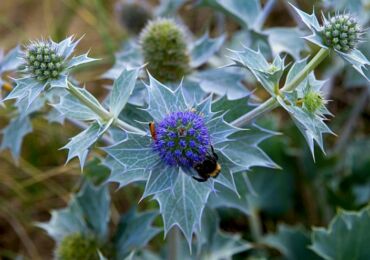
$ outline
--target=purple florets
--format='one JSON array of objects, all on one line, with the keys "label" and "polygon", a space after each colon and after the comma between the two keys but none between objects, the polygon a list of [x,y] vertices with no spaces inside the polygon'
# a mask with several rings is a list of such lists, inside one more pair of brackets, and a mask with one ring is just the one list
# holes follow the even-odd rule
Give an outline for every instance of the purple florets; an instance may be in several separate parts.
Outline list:
[{"label": "purple florets", "polygon": [[184,112],[174,112],[168,115],[160,122],[156,126],[156,133],[157,139],[154,143],[154,150],[159,153],[160,156],[165,163],[171,166],[192,167],[197,164],[203,162],[206,156],[210,143],[210,137],[203,117],[195,112],[191,111]]}]

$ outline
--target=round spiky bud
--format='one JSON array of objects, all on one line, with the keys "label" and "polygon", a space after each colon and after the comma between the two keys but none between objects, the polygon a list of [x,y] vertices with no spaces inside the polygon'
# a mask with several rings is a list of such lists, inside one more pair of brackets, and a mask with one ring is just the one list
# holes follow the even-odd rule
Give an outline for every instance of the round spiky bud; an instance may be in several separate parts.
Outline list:
[{"label": "round spiky bud", "polygon": [[118,6],[118,10],[120,21],[122,24],[128,31],[129,32],[133,34],[139,34],[148,22],[148,21],[152,19],[152,13],[143,4],[135,2],[131,3],[127,3],[121,4]]},{"label": "round spiky bud", "polygon": [[325,22],[323,31],[322,32],[325,44],[330,47],[342,52],[348,52],[354,49],[357,45],[360,39],[361,29],[356,20],[345,13],[340,15],[336,15]]},{"label": "round spiky bud", "polygon": [[148,63],[147,67],[150,73],[158,80],[164,82],[176,82],[181,80],[190,71],[189,62],[190,60],[183,30],[172,20],[168,19],[157,19],[157,20],[149,22],[142,32],[140,38],[141,46],[144,57],[145,63]]},{"label": "round spiky bud", "polygon": [[320,92],[310,91],[306,93],[303,99],[303,104],[306,109],[311,113],[314,113],[324,106],[325,102],[324,98],[322,97]]},{"label": "round spiky bud", "polygon": [[35,78],[38,82],[44,82],[50,79],[58,79],[60,74],[63,69],[63,65],[64,57],[57,54],[56,50],[52,48],[51,44],[42,42],[34,43],[27,47],[24,58],[26,62],[25,67],[26,71]]},{"label": "round spiky bud", "polygon": [[63,238],[56,251],[56,259],[61,260],[84,260],[88,259],[91,260],[99,260],[98,251],[98,243],[94,238],[90,237],[86,237],[79,233],[75,233],[67,236]]},{"label": "round spiky bud", "polygon": [[192,167],[198,163],[203,162],[210,146],[210,136],[203,117],[195,112],[193,111],[188,111],[184,112],[174,112],[168,115],[155,127],[156,135],[156,139],[154,143],[154,149],[166,164],[171,166]]}]

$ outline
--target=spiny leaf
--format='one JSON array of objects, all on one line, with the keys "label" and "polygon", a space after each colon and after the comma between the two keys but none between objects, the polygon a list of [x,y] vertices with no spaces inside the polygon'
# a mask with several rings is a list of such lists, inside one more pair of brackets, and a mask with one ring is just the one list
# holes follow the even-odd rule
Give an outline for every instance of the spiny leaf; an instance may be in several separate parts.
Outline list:
[{"label": "spiny leaf", "polygon": [[242,67],[249,69],[266,90],[273,96],[277,95],[276,94],[276,90],[279,86],[280,79],[285,69],[284,63],[285,59],[281,59],[280,56],[276,56],[272,63],[267,62],[264,56],[259,49],[257,52],[249,48],[245,47],[243,51],[233,51],[234,57],[230,58],[235,62],[235,66]]},{"label": "spiny leaf", "polygon": [[158,202],[160,206],[160,211],[163,217],[165,235],[170,230],[172,226],[177,225],[183,232],[187,240],[190,248],[191,244],[192,233],[200,226],[200,218],[206,202],[211,191],[212,187],[206,183],[201,183],[196,181],[190,177],[180,169],[178,177],[172,192],[162,192],[155,195],[155,198]]},{"label": "spiny leaf", "polygon": [[251,244],[241,239],[241,236],[238,234],[229,234],[220,230],[219,225],[220,220],[217,211],[206,207],[202,219],[202,231],[198,233],[198,243],[199,259],[213,259],[217,260],[226,259],[231,259],[233,255],[243,252],[252,248]]},{"label": "spiny leaf", "polygon": [[149,241],[161,231],[161,229],[152,226],[155,218],[158,216],[158,212],[153,211],[149,212],[137,213],[135,209],[131,209],[130,212],[122,216],[118,225],[116,233],[114,237],[114,242],[117,253],[116,258],[118,259],[122,259],[128,256],[131,251],[143,248]]},{"label": "spiny leaf", "polygon": [[85,54],[77,56],[74,57],[69,60],[66,66],[68,70],[69,69],[72,69],[80,65],[95,61],[97,61],[97,59],[88,57],[88,53],[85,53]]},{"label": "spiny leaf", "polygon": [[61,149],[68,149],[68,155],[67,162],[71,160],[72,158],[77,157],[79,158],[81,168],[83,168],[84,164],[90,148],[107,129],[111,125],[112,121],[103,126],[98,123],[94,123],[88,128],[71,139],[69,143]]},{"label": "spiny leaf", "polygon": [[110,213],[109,209],[110,205],[110,198],[107,185],[96,187],[86,181],[81,189],[70,201],[67,207],[59,210],[52,211],[52,216],[50,221],[45,223],[38,223],[39,227],[44,229],[55,241],[60,242],[66,236],[71,234],[78,233],[89,235],[93,235],[104,241],[107,237],[108,228],[108,224]]},{"label": "spiny leaf", "polygon": [[20,116],[11,120],[11,121],[8,126],[3,129],[2,131],[3,137],[2,135],[2,140],[0,148],[1,150],[7,148],[11,151],[13,158],[17,160],[18,159],[20,154],[21,146],[24,136],[31,132],[32,132],[32,127],[31,122],[28,116],[24,117]]},{"label": "spiny leaf", "polygon": [[129,99],[129,98],[133,91],[139,73],[139,69],[126,70],[125,68],[118,78],[114,81],[113,86],[109,99],[109,108],[113,115],[113,116],[117,117],[125,106]]},{"label": "spiny leaf", "polygon": [[234,18],[243,26],[251,29],[253,28],[258,17],[261,11],[260,0],[247,0],[249,1],[241,0],[199,0],[201,5],[211,6],[230,15]]},{"label": "spiny leaf", "polygon": [[311,249],[320,256],[326,259],[340,260],[351,259],[370,259],[370,253],[368,243],[370,236],[370,217],[370,209],[367,207],[358,212],[340,211],[337,215],[331,222],[328,229],[320,228],[314,228],[313,232]]},{"label": "spiny leaf", "polygon": [[263,239],[263,243],[268,245],[277,249],[284,255],[284,259],[291,260],[299,259],[306,260],[310,260],[321,259],[310,250],[309,250],[308,246],[310,243],[310,238],[308,232],[301,227],[293,227],[282,224],[278,225],[278,231],[274,234],[269,234]]},{"label": "spiny leaf", "polygon": [[221,47],[225,40],[225,35],[222,35],[216,38],[209,38],[209,33],[207,32],[200,38],[196,41],[194,43],[191,50],[191,67],[195,68],[200,66],[208,61],[210,57],[212,57]]},{"label": "spiny leaf", "polygon": [[200,72],[191,76],[195,77],[198,80],[201,87],[205,92],[212,93],[216,94],[220,96],[226,96],[230,99],[236,99],[247,96],[249,92],[242,82],[244,78],[244,74],[234,69],[230,68],[223,69],[211,69]]}]

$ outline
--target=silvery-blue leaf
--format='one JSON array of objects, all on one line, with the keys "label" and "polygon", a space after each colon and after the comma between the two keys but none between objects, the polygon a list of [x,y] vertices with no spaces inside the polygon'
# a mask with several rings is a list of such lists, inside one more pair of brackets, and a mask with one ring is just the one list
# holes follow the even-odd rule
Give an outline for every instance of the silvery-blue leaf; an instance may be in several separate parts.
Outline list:
[{"label": "silvery-blue leaf", "polygon": [[64,123],[65,119],[64,115],[61,112],[54,108],[52,108],[48,113],[46,116],[46,120],[47,119],[49,123],[57,123],[62,125]]},{"label": "silvery-blue leaf", "polygon": [[74,36],[71,36],[58,43],[53,43],[56,48],[58,54],[66,59],[72,54],[75,48],[78,44],[82,38],[81,38],[77,40],[74,39]]},{"label": "silvery-blue leaf", "polygon": [[66,74],[61,74],[58,79],[49,80],[48,83],[50,84],[51,88],[67,88],[67,80],[68,78]]},{"label": "silvery-blue leaf", "polygon": [[93,58],[88,57],[88,53],[85,53],[85,54],[77,56],[74,57],[69,60],[66,66],[67,69],[72,69],[80,65],[95,61],[98,60]]},{"label": "silvery-blue leaf", "polygon": [[[99,120],[100,118],[98,115],[89,108],[82,104],[77,98],[72,95],[68,93],[60,98],[60,102],[58,104],[54,104],[54,106],[60,113],[66,117],[78,120],[87,120],[85,121],[94,120]],[[80,93],[84,95],[85,97],[98,106],[101,106],[100,102],[89,92],[85,89],[81,88],[79,88]]]},{"label": "silvery-blue leaf", "polygon": [[185,101],[181,87],[174,91],[165,86],[154,78],[149,74],[150,84],[147,86],[149,90],[148,107],[146,110],[148,110],[155,121],[160,121],[165,115],[169,114],[174,111],[183,111],[187,109],[187,105]]},{"label": "silvery-blue leaf", "polygon": [[215,147],[237,166],[241,167],[246,170],[250,169],[251,167],[258,166],[273,168],[279,168],[258,146],[259,143],[272,135],[272,133],[257,127],[251,127],[250,129],[242,131],[235,133],[229,137],[229,140],[216,144]]},{"label": "silvery-blue leaf", "polygon": [[266,90],[273,96],[277,95],[276,94],[276,90],[279,86],[280,79],[285,69],[284,63],[285,59],[281,59],[280,56],[276,56],[272,63],[267,62],[267,61],[259,49],[257,52],[249,48],[245,47],[243,51],[232,51],[233,55],[234,56],[230,58],[235,62],[235,66],[242,67],[249,69]]},{"label": "silvery-blue leaf", "polygon": [[116,164],[106,163],[112,169],[112,173],[108,181],[118,182],[121,187],[135,181],[148,179],[150,173],[151,167],[157,163],[159,159],[158,155],[154,153],[151,144],[152,140],[149,136],[144,137],[139,135],[128,133],[126,139],[114,145],[103,149],[115,160]]},{"label": "silvery-blue leaf", "polygon": [[364,56],[362,52],[356,49],[354,49],[349,53],[345,53],[337,51],[336,52],[344,59],[351,64],[353,68],[359,72],[369,83],[370,81],[370,77],[368,72],[368,68],[370,68],[370,61]]},{"label": "silvery-blue leaf", "polygon": [[14,159],[16,160],[18,159],[20,154],[21,146],[24,136],[31,132],[32,132],[32,127],[31,122],[28,116],[22,117],[24,116],[18,116],[20,117],[13,118],[8,125],[3,129],[2,130],[2,140],[0,148],[1,150],[4,149],[8,148],[11,152]]},{"label": "silvery-blue leaf", "polygon": [[165,235],[176,224],[183,232],[187,240],[190,248],[191,246],[191,241],[193,232],[200,227],[201,216],[204,206],[208,199],[209,194],[211,193],[212,187],[206,183],[201,183],[194,180],[181,170],[180,171],[172,193],[167,191],[155,194],[155,198],[158,202],[160,206],[160,211],[163,218]]},{"label": "silvery-blue leaf", "polygon": [[252,110],[255,106],[249,105],[250,95],[233,100],[229,99],[228,100],[227,96],[223,96],[212,103],[212,110],[215,112],[220,112],[225,113],[224,116],[224,120],[229,123]]},{"label": "silvery-blue leaf", "polygon": [[112,90],[109,97],[109,109],[112,113],[114,117],[117,117],[125,106],[129,99],[133,91],[139,73],[139,69],[134,69],[128,70],[124,69],[118,78],[114,81]]},{"label": "silvery-blue leaf", "polygon": [[104,161],[104,165],[110,169],[111,171],[110,175],[107,181],[108,182],[115,182],[119,184],[119,188],[121,188],[135,182],[145,181],[147,180],[150,173],[149,170],[135,169],[125,170],[125,167],[124,167],[114,159],[109,157]]},{"label": "silvery-blue leaf", "polygon": [[[319,93],[325,82],[317,80],[312,72],[304,81],[302,81],[294,91],[289,93],[285,93],[285,100],[278,96],[277,100],[284,109],[289,112],[296,125],[305,138],[309,146],[311,152],[314,158],[314,141],[318,144],[322,151],[324,151],[323,138],[324,133],[333,134],[329,127],[323,122],[326,120],[325,115],[331,115],[324,105],[317,113],[312,113],[303,107],[298,105],[296,102],[304,97],[306,89],[311,89]],[[290,70],[287,76],[286,85],[293,80],[293,79],[306,64],[306,60],[305,59],[296,62]]]},{"label": "silvery-blue leaf", "polygon": [[11,50],[4,56],[1,53],[1,48],[0,51],[0,76],[2,72],[7,71],[15,70],[18,66],[22,64],[22,60],[19,58],[20,54],[21,51],[20,46],[18,46]]},{"label": "silvery-blue leaf", "polygon": [[193,76],[190,76],[183,80],[182,83],[183,89],[182,87],[183,94],[187,104],[191,106],[194,104],[200,103],[207,95],[208,94],[204,91],[202,89],[199,82],[198,83],[198,79],[192,80],[193,79],[189,78]]},{"label": "silvery-blue leaf", "polygon": [[236,99],[247,96],[249,92],[242,82],[244,78],[244,74],[239,71],[232,68],[226,68],[222,69],[211,69],[199,72],[193,76],[198,80],[201,87],[204,91],[210,93],[214,93],[220,96],[226,96],[230,99]]},{"label": "silvery-blue leaf", "polygon": [[190,64],[192,68],[195,68],[200,66],[208,61],[213,55],[219,51],[225,40],[225,35],[222,35],[216,38],[209,38],[209,33],[207,32],[200,38],[196,41],[194,43],[191,49],[191,62]]},{"label": "silvery-blue leaf", "polygon": [[122,111],[119,116],[119,118],[131,125],[136,127],[140,129],[144,128],[146,131],[148,127],[148,123],[152,121],[153,120],[149,113],[148,112],[143,110],[143,107],[127,103],[123,110]]},{"label": "silvery-blue leaf", "polygon": [[312,260],[321,259],[308,248],[311,240],[309,234],[304,228],[299,226],[297,227],[288,226],[284,224],[280,224],[276,233],[274,234],[270,234],[263,238],[263,244],[270,246],[277,249],[284,255],[284,259],[291,260],[299,259],[306,260]]},{"label": "silvery-blue leaf", "polygon": [[139,67],[143,65],[143,59],[140,47],[135,41],[129,41],[123,44],[122,50],[115,55],[115,62],[114,66],[102,75],[103,78],[113,79],[113,80],[117,78],[121,73],[123,69],[130,69]]},{"label": "silvery-blue leaf", "polygon": [[19,79],[15,79],[16,85],[12,91],[5,97],[4,101],[12,99],[16,99],[18,103],[22,98],[27,104],[26,111],[32,103],[40,94],[45,87],[45,85],[37,81],[33,78],[23,78]]},{"label": "silvery-blue leaf", "polygon": [[243,252],[252,248],[252,245],[246,241],[242,240],[240,234],[229,234],[219,229],[220,220],[217,211],[209,208],[205,208],[204,213],[202,217],[202,231],[198,233],[197,239],[199,240],[198,244],[200,248],[198,250],[199,259],[212,259],[216,260],[227,259],[232,259],[233,255]]},{"label": "silvery-blue leaf", "polygon": [[316,254],[325,259],[370,259],[370,253],[368,245],[368,242],[370,238],[370,219],[370,212],[369,207],[366,207],[359,212],[343,211],[339,211],[335,218],[331,222],[328,228],[314,228],[312,235],[312,244],[310,247]]},{"label": "silvery-blue leaf", "polygon": [[299,28],[295,27],[288,28],[284,27],[276,27],[268,29],[263,31],[268,35],[269,42],[274,56],[278,55],[281,53],[287,53],[291,55],[295,60],[300,60],[300,54],[304,51],[308,50],[308,47],[305,41],[302,39],[303,33]]},{"label": "silvery-blue leaf", "polygon": [[308,14],[302,11],[296,7],[294,5],[290,4],[294,9],[302,20],[308,27],[311,30],[312,34],[303,38],[323,48],[327,48],[324,43],[321,35],[322,27],[319,23],[318,19],[317,19],[314,11],[314,9],[312,14]]},{"label": "silvery-blue leaf", "polygon": [[138,81],[138,79],[135,84],[135,86],[132,93],[129,98],[128,103],[138,106],[144,106],[147,96],[147,89],[145,85],[142,81]]},{"label": "silvery-blue leaf", "polygon": [[308,14],[302,11],[296,7],[294,5],[290,4],[300,17],[305,24],[312,30],[316,31],[316,32],[321,30],[321,27],[318,20],[317,19],[314,10],[313,10],[312,14]]},{"label": "silvery-blue leaf", "polygon": [[259,0],[247,0],[249,1],[241,0],[199,0],[200,4],[213,7],[221,11],[231,15],[234,18],[244,27],[253,29],[254,26],[261,11],[261,6]]},{"label": "silvery-blue leaf", "polygon": [[172,190],[175,186],[176,181],[180,173],[179,172],[178,168],[168,166],[162,163],[158,163],[156,166],[154,166],[146,183],[145,190],[143,195],[142,198],[158,193],[166,191],[170,192],[174,192]]},{"label": "silvery-blue leaf", "polygon": [[90,127],[85,130],[72,138],[69,143],[61,149],[68,149],[68,155],[67,162],[73,158],[78,157],[80,161],[81,170],[83,167],[90,148],[106,130],[110,125],[113,122],[111,121],[105,125],[101,125],[98,123],[94,123],[90,125]]},{"label": "silvery-blue leaf", "polygon": [[48,222],[42,223],[38,223],[39,227],[44,229],[55,241],[59,242],[66,236],[71,234],[78,233],[89,235],[93,235],[102,240],[106,240],[108,233],[108,224],[110,213],[109,206],[110,208],[110,198],[107,185],[96,187],[86,181],[81,189],[70,201],[67,207],[59,210],[55,210],[51,212],[52,217]]},{"label": "silvery-blue leaf", "polygon": [[252,192],[250,189],[250,182],[248,178],[245,174],[240,174],[234,175],[235,182],[237,186],[237,193],[230,189],[222,185],[216,185],[215,188],[217,192],[211,194],[209,201],[209,205],[216,208],[220,207],[224,207],[237,209],[244,213],[244,214],[249,215],[251,210],[252,206],[249,200],[249,196],[251,196]]},{"label": "silvery-blue leaf", "polygon": [[185,0],[160,0],[160,4],[159,5],[155,11],[156,15],[160,17],[161,16],[174,16],[179,8],[185,3]]},{"label": "silvery-blue leaf", "polygon": [[114,244],[117,252],[116,259],[123,259],[129,255],[132,250],[137,250],[142,248],[146,246],[149,241],[162,230],[153,226],[154,219],[158,216],[158,212],[153,211],[149,212],[137,213],[135,209],[131,209],[128,213],[122,216],[118,225],[116,233],[114,237]]}]

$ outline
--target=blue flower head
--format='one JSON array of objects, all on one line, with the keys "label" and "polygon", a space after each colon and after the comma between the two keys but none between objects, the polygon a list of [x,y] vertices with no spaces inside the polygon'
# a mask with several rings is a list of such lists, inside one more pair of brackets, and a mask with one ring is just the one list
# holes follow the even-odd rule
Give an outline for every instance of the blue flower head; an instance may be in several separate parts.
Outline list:
[{"label": "blue flower head", "polygon": [[206,156],[208,148],[210,144],[210,136],[203,117],[194,111],[184,111],[169,113],[156,127],[156,139],[154,143],[154,150],[159,153],[162,160],[167,164],[171,166],[178,166],[190,168],[199,163],[203,162]]}]

